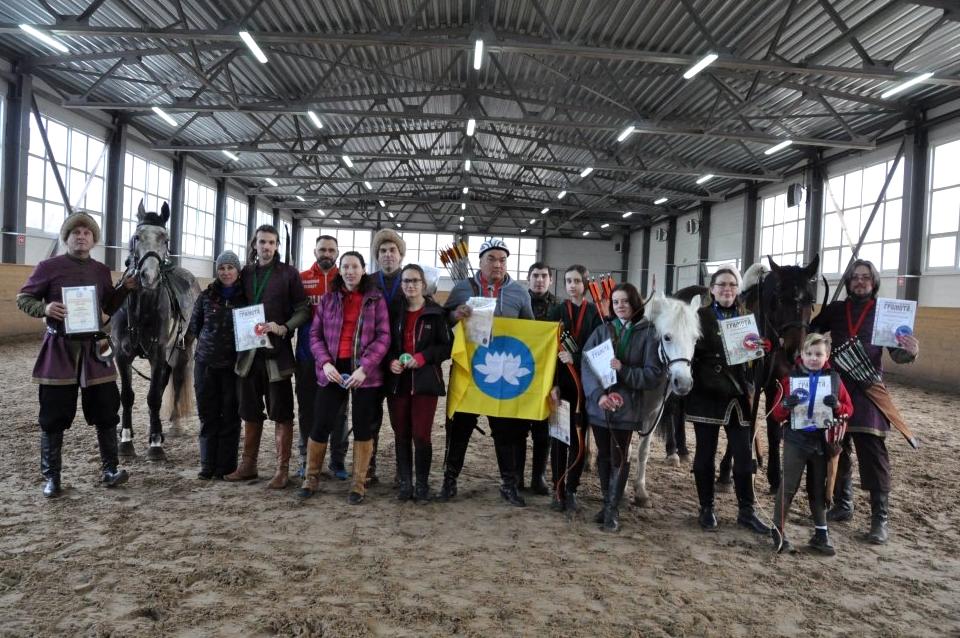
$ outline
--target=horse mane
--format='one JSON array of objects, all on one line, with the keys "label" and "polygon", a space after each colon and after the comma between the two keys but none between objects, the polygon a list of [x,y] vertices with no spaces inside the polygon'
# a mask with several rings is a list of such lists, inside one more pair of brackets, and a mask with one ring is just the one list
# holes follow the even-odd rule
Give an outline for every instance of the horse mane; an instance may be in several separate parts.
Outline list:
[{"label": "horse mane", "polygon": [[660,335],[670,332],[688,337],[695,341],[701,335],[699,318],[695,308],[690,308],[689,301],[685,302],[679,299],[663,297],[655,297],[646,305],[645,316],[654,326]]},{"label": "horse mane", "polygon": [[688,303],[699,294],[702,302],[703,302],[709,299],[708,293],[710,288],[700,285],[691,285],[680,289],[673,293],[670,297]]}]

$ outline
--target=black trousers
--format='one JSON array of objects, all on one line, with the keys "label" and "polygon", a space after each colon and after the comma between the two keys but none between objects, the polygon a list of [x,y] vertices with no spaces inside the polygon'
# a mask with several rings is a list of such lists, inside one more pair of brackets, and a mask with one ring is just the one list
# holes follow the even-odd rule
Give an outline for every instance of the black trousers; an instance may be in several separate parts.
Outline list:
[{"label": "black trousers", "polygon": [[[301,458],[306,458],[307,441],[315,422],[315,409],[316,395],[318,389],[315,364],[313,360],[297,361],[295,388],[298,410],[299,452]],[[346,402],[343,402],[329,437],[330,465],[331,470],[342,470],[349,445],[346,417]]]},{"label": "black trousers", "polygon": [[199,441],[201,448],[201,463],[219,475],[229,474],[236,469],[240,436],[239,399],[238,397],[238,378],[232,367],[220,368],[211,368],[197,361],[194,366],[194,386],[200,423]]},{"label": "black trousers", "polygon": [[579,486],[585,463],[585,449],[581,454],[581,440],[585,440],[587,433],[587,426],[584,414],[571,415],[572,427],[570,434],[570,446],[557,439],[550,438],[550,454],[552,479],[555,492],[576,492]]},{"label": "black trousers", "polygon": [[633,430],[622,430],[597,426],[595,424],[592,428],[596,443],[598,452],[597,460],[598,466],[605,462],[612,468],[619,468],[629,461],[630,444],[633,434]]},{"label": "black trousers", "polygon": [[[694,457],[693,468],[694,473],[708,474],[712,477],[715,472],[715,458],[718,445],[720,426],[714,424],[694,423],[696,449]],[[727,436],[728,446],[733,454],[733,474],[748,475],[754,473],[752,454],[751,428],[728,422],[722,426]]]},{"label": "black trousers", "polygon": [[336,384],[330,383],[318,388],[315,399],[315,415],[314,426],[309,437],[316,442],[324,443],[328,441],[337,424],[340,412],[346,408],[346,404],[352,392],[352,421],[354,441],[367,441],[372,439],[372,413],[380,394],[380,387],[360,388],[349,391]]},{"label": "black trousers", "polygon": [[783,473],[775,498],[773,517],[776,526],[782,531],[805,468],[807,472],[806,486],[810,508],[815,526],[826,527],[825,497],[827,458],[822,440],[823,434],[820,432],[810,438],[809,442],[801,443],[793,441],[790,434],[784,439],[783,450]]},{"label": "black trousers", "polygon": [[70,428],[76,415],[79,389],[83,414],[86,422],[100,428],[115,427],[119,424],[120,395],[116,382],[112,381],[80,388],[79,384],[63,385],[52,385],[40,384],[39,389],[39,403],[40,407],[38,421],[42,430],[49,433],[61,432]]},{"label": "black trousers", "polygon": [[843,439],[838,467],[837,487],[841,485],[841,479],[850,477],[852,473],[852,448],[855,446],[861,484],[861,489],[872,492],[884,492],[889,493],[891,489],[891,469],[889,457],[884,438],[873,434],[857,432],[849,432]]},{"label": "black trousers", "polygon": [[662,426],[665,437],[666,451],[667,456],[674,454],[687,455],[684,402],[682,398],[672,394],[667,401],[664,411]]}]

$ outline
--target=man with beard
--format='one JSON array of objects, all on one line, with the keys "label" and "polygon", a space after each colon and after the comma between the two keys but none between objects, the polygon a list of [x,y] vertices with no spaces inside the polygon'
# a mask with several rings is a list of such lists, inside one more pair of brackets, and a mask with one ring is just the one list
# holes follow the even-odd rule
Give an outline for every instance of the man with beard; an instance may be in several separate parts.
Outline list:
[{"label": "man with beard", "polygon": [[[450,293],[444,308],[448,311],[451,324],[464,319],[473,314],[467,299],[476,296],[496,298],[495,316],[511,318],[534,319],[530,297],[524,289],[507,274],[508,248],[503,240],[494,238],[484,242],[479,250],[480,270],[473,278],[458,281]],[[521,420],[488,416],[501,478],[500,494],[505,501],[513,506],[524,507],[526,503],[517,491],[517,450],[525,435],[525,423]],[[457,479],[462,470],[470,438],[477,425],[478,415],[458,412],[446,422],[446,451],[444,465],[444,478],[439,500],[451,500],[457,493]]]},{"label": "man with beard", "polygon": [[[372,279],[383,294],[388,310],[391,327],[401,314],[403,303],[403,295],[400,288],[402,262],[406,252],[406,244],[400,235],[391,229],[382,229],[375,234],[371,246],[372,255],[378,266],[378,272],[373,275]],[[367,475],[367,485],[375,484],[379,481],[376,471],[376,461],[380,430],[383,418],[383,404],[386,397],[387,384],[381,387],[382,394],[374,411],[373,438],[373,449]],[[386,360],[384,364],[385,374],[389,373]],[[395,485],[399,483],[399,478],[395,477]]]},{"label": "man with beard", "polygon": [[[851,445],[855,446],[862,489],[870,492],[871,514],[871,527],[866,539],[873,544],[885,544],[888,538],[888,513],[891,484],[889,455],[884,440],[891,427],[890,420],[878,404],[868,396],[866,388],[845,374],[843,367],[835,363],[851,396],[854,407],[847,434],[843,439],[834,493],[834,504],[827,514],[828,521],[849,521],[853,515],[853,485],[851,455]],[[879,273],[873,263],[859,259],[854,262],[843,283],[847,293],[846,300],[831,302],[811,323],[811,332],[830,332],[835,347],[832,360],[836,362],[838,348],[848,340],[857,341],[877,373],[882,374],[882,347],[872,345],[875,304],[880,284]],[[919,352],[919,341],[911,334],[897,337],[901,347],[888,349],[894,363],[908,363],[914,361]]]},{"label": "man with beard", "polygon": [[250,480],[258,477],[257,463],[264,419],[268,417],[274,421],[277,458],[276,472],[267,486],[272,489],[283,489],[290,483],[288,474],[293,434],[294,405],[291,379],[296,366],[291,344],[294,331],[310,319],[310,310],[298,270],[281,262],[278,249],[279,233],[274,226],[266,224],[258,227],[251,242],[248,262],[241,275],[245,296],[250,305],[263,304],[265,317],[264,332],[269,335],[272,348],[257,348],[238,355],[239,401],[243,432],[243,457],[237,470],[223,478],[229,481]]},{"label": "man with beard", "polygon": [[[306,461],[307,439],[314,423],[314,402],[317,389],[317,383],[314,360],[310,347],[309,338],[310,320],[298,328],[296,354],[297,365],[296,378],[296,392],[299,420],[299,450],[301,471],[298,473],[302,479]],[[339,255],[337,238],[329,235],[322,235],[317,238],[314,251],[315,261],[311,268],[299,274],[311,308],[310,313],[311,317],[322,296],[327,293],[338,272],[336,261]],[[345,459],[349,444],[345,405],[337,419],[337,424],[330,437],[331,456],[329,470],[338,480],[346,480],[348,476],[345,466]]]},{"label": "man with beard", "polygon": [[[548,313],[559,301],[549,290],[552,285],[551,268],[545,262],[535,262],[528,270],[528,292],[530,296],[533,313],[536,320],[547,321]],[[530,491],[539,495],[545,495],[549,493],[545,477],[546,464],[549,451],[549,421],[530,421],[529,430],[533,442],[532,461],[532,474],[530,484]],[[524,472],[526,459],[527,437],[525,432],[524,437],[517,450],[517,465],[518,489],[524,489]]]}]

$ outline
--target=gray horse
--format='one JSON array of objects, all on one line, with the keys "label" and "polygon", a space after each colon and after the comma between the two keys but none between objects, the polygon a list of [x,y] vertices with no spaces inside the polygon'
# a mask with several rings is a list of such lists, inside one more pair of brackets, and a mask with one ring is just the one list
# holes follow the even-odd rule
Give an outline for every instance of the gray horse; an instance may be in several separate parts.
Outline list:
[{"label": "gray horse", "polygon": [[166,459],[163,449],[164,437],[160,414],[164,393],[171,378],[173,382],[173,399],[170,419],[175,429],[180,418],[191,415],[193,402],[192,375],[192,344],[186,341],[189,318],[201,290],[192,273],[168,262],[169,248],[166,224],[170,216],[168,203],[163,203],[160,214],[145,211],[142,199],[137,214],[138,226],[130,240],[127,271],[138,275],[140,286],[128,296],[123,306],[112,319],[112,341],[121,382],[122,411],[120,453],[124,457],[135,456],[133,443],[132,408],[135,397],[131,381],[132,363],[136,357],[147,359],[150,365],[149,388],[147,399],[150,419],[147,458],[157,461]]}]

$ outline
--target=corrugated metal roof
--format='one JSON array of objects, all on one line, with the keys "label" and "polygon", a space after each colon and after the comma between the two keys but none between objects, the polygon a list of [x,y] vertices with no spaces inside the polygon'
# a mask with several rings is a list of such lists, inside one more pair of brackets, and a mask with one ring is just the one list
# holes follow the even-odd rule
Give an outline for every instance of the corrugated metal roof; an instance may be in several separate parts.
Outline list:
[{"label": "corrugated metal roof", "polygon": [[[679,214],[753,179],[770,180],[802,159],[811,146],[867,145],[907,111],[960,96],[960,20],[928,5],[886,0],[665,0],[657,3],[622,0],[371,0],[351,3],[332,0],[197,0],[103,3],[85,24],[59,23],[52,30],[72,51],[60,57],[14,28],[17,24],[52,25],[56,20],[38,0],[23,0],[0,7],[0,49],[10,59],[22,59],[63,94],[67,107],[131,110],[134,124],[161,148],[194,153],[213,176],[229,173],[250,192],[265,192],[280,206],[297,206],[296,193],[325,210],[365,211],[373,221],[378,198],[412,214],[404,228],[452,229],[462,201],[471,202],[467,227],[511,228],[550,206],[549,233],[622,222],[622,211]],[[938,82],[915,87],[900,100],[881,102],[891,67],[901,74],[935,71]],[[694,60],[713,50],[722,60],[689,82],[681,77],[686,59]],[[270,62],[259,65],[235,35],[243,27],[259,38]],[[49,1],[58,15],[80,15],[90,0]],[[174,132],[146,108],[166,105],[182,127]],[[481,70],[472,70],[472,43],[481,36],[488,47]],[[779,139],[808,139],[770,157],[762,152]],[[217,145],[243,148],[238,162],[229,162]],[[618,132],[631,123],[644,129],[618,144]],[[318,131],[306,117],[308,107],[318,112],[325,126]],[[669,210],[652,206],[659,193],[670,193]],[[464,135],[466,116],[478,119],[474,137]],[[703,187],[695,182],[706,171],[720,174]],[[355,168],[347,170],[340,156],[355,155]],[[585,166],[598,167],[587,179],[578,175]],[[279,188],[265,186],[266,176],[277,178]],[[467,157],[474,161],[468,174],[462,164]]]}]

